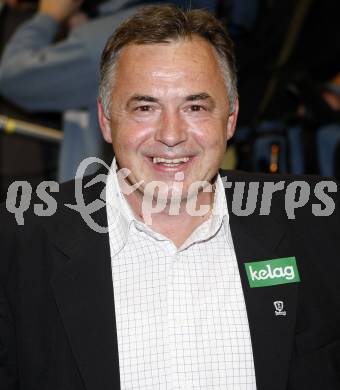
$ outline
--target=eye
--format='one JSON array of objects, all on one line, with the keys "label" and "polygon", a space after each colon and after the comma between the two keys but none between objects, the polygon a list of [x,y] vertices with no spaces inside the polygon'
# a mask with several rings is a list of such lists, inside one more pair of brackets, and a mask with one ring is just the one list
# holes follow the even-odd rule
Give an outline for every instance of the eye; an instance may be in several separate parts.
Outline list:
[{"label": "eye", "polygon": [[188,107],[188,111],[195,112],[206,111],[206,108],[204,106],[198,105],[192,105]]},{"label": "eye", "polygon": [[148,105],[141,105],[143,106],[139,106],[134,109],[134,111],[147,112],[152,111],[153,109],[153,107]]}]

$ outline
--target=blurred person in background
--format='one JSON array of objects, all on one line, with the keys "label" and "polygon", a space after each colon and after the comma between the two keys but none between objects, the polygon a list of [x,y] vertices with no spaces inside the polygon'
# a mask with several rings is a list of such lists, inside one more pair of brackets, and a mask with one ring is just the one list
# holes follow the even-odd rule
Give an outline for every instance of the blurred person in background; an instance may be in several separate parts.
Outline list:
[{"label": "blurred person in background", "polygon": [[[281,148],[280,157],[287,161],[279,166],[280,172],[305,173],[325,173],[325,160],[327,153],[322,153],[322,157],[317,158],[318,151],[325,143],[325,137],[318,138],[318,127],[335,122],[337,114],[327,100],[329,93],[324,93],[328,88],[329,84],[336,76],[340,68],[340,42],[338,38],[340,31],[338,17],[340,10],[340,2],[332,0],[258,0],[257,18],[250,29],[242,29],[242,33],[235,36],[236,56],[238,60],[239,91],[241,107],[238,126],[250,132],[245,144],[245,155],[239,158],[240,164],[239,168],[247,170],[258,170],[265,167],[269,172],[269,164],[264,167],[254,163],[256,154],[270,156],[270,145],[280,139],[286,146]],[[239,138],[243,132],[238,131],[235,138]],[[336,96],[332,93],[332,102]],[[266,145],[265,151],[260,145]]]},{"label": "blurred person in background", "polygon": [[[63,181],[74,177],[78,164],[82,159],[91,155],[100,156],[102,144],[96,118],[96,98],[99,61],[100,53],[103,48],[107,38],[118,24],[128,16],[135,12],[136,7],[124,7],[126,0],[109,2],[109,6],[103,7],[103,13],[108,12],[113,13],[90,21],[85,13],[80,11],[83,0],[41,0],[38,4],[38,10],[32,19],[22,25],[13,36],[4,51],[0,67],[0,93],[23,108],[29,111],[50,111],[63,112],[64,129],[64,139],[61,147],[59,163],[59,180]],[[70,31],[66,38],[58,42],[54,41],[60,27],[65,22],[69,23]]]},{"label": "blurred person in background", "polygon": [[[61,129],[61,114],[56,112],[29,112],[10,101],[0,94],[0,201],[5,199],[8,187],[14,180],[27,180],[34,186],[43,180],[55,180],[56,174],[59,147],[58,143],[48,142],[32,137],[26,137],[18,134],[5,131],[6,127],[6,117],[12,123],[17,120],[25,122],[57,129]],[[6,1],[0,2],[0,63],[3,50],[15,32],[21,25],[32,17],[36,11],[37,3],[18,1]]]}]

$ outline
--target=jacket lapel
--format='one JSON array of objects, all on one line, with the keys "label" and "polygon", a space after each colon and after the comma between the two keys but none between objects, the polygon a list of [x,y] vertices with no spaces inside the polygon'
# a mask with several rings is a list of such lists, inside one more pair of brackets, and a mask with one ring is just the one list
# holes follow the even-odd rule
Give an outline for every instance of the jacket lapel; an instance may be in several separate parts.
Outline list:
[{"label": "jacket lapel", "polygon": [[[227,190],[227,196],[230,220],[230,224],[246,305],[251,336],[253,351],[257,385],[258,390],[284,390],[287,385],[288,373],[293,344],[297,299],[298,283],[256,288],[250,288],[245,268],[244,263],[294,256],[289,245],[284,228],[273,217],[256,215],[245,217],[235,215],[232,211],[232,194]],[[286,316],[275,315],[274,301],[283,301]]]},{"label": "jacket lapel", "polygon": [[[62,206],[59,228],[56,234],[55,274],[51,281],[57,303],[70,343],[87,390],[105,390],[120,389],[119,363],[115,317],[112,275],[108,234],[97,233],[89,228],[78,213]],[[97,198],[98,199],[103,188],[102,184],[96,184],[90,189],[83,190],[86,205]],[[102,226],[107,226],[106,211],[104,207],[90,216]]]}]

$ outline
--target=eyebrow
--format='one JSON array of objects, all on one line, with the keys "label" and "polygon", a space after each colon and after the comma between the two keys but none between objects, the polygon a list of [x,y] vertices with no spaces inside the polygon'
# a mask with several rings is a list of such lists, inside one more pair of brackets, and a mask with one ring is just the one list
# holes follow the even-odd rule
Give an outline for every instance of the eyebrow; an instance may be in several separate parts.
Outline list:
[{"label": "eyebrow", "polygon": [[209,100],[207,99],[213,100],[213,98],[207,93],[200,93],[196,94],[190,95],[185,98],[186,101],[192,101],[205,100]]},{"label": "eyebrow", "polygon": [[159,99],[156,98],[148,95],[134,95],[128,100],[127,105],[127,106],[133,102],[151,102],[155,103],[159,102]]},{"label": "eyebrow", "polygon": [[[136,94],[131,97],[130,98],[127,103],[127,106],[134,102],[145,102],[158,103],[161,101],[157,98],[149,95],[140,95]],[[209,100],[213,101],[213,98],[207,93],[203,92],[201,93],[189,95],[185,97],[185,101],[192,102],[202,100]]]}]

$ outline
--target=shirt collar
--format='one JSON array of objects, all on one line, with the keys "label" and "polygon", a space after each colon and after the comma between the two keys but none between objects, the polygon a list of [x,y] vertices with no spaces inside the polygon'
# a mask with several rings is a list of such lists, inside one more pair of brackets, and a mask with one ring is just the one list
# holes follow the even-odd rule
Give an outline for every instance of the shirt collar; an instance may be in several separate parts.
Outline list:
[{"label": "shirt collar", "polygon": [[[179,249],[182,250],[196,243],[208,240],[214,236],[220,229],[223,226],[226,232],[228,232],[228,227],[229,219],[228,208],[223,183],[220,175],[217,175],[214,186],[215,186],[214,197],[214,203],[212,212],[210,218],[199,226]],[[228,234],[225,238],[229,239]]]},{"label": "shirt collar", "polygon": [[108,228],[110,240],[111,253],[112,255],[118,253],[123,248],[126,243],[131,225],[135,219],[134,215],[121,190],[118,180],[116,159],[114,158],[109,171],[106,186],[106,207],[108,219]]}]

